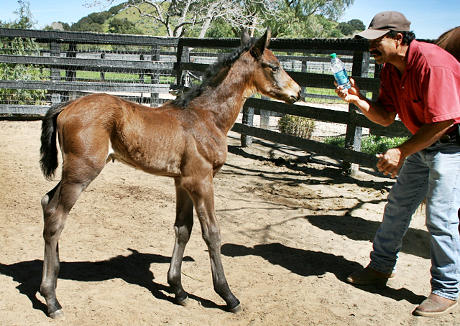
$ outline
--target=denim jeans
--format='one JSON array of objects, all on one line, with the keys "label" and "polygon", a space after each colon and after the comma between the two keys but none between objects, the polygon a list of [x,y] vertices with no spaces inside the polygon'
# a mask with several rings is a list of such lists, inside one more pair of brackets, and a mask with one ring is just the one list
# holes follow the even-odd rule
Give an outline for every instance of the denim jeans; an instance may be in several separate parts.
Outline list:
[{"label": "denim jeans", "polygon": [[384,273],[391,273],[394,269],[402,243],[402,239],[408,229],[412,215],[422,201],[426,197],[426,225],[430,235],[431,273],[431,281],[432,293],[455,301],[459,297],[460,279],[460,244],[458,211],[460,206],[460,145],[453,143],[444,144],[437,142],[429,147],[408,157],[400,170],[397,180],[390,192],[384,212],[383,221],[375,235],[371,257],[370,267]]}]

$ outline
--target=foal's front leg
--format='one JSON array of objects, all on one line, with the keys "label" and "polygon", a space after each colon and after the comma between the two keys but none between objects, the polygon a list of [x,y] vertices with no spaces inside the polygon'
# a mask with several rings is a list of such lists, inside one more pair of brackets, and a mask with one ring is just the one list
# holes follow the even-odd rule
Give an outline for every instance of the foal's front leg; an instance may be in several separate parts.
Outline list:
[{"label": "foal's front leg", "polygon": [[175,231],[175,243],[170,266],[168,273],[168,282],[175,295],[175,299],[178,304],[184,305],[188,296],[182,287],[181,278],[181,268],[185,247],[190,237],[193,225],[193,203],[185,189],[180,186],[178,180],[175,181],[176,187],[176,219],[174,227]]},{"label": "foal's front leg", "polygon": [[240,302],[233,294],[229,288],[225,275],[221,259],[221,237],[219,228],[215,214],[214,205],[214,194],[213,189],[212,176],[200,180],[196,180],[191,184],[188,185],[189,192],[193,200],[195,207],[201,226],[203,239],[207,245],[210,257],[214,289],[225,301],[227,305],[227,309],[232,312],[237,312],[241,310]]}]

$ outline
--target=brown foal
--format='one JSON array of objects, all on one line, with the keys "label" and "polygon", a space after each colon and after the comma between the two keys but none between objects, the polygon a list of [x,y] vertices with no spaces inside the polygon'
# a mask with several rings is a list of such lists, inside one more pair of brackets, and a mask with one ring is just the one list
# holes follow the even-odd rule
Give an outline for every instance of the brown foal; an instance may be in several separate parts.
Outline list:
[{"label": "brown foal", "polygon": [[234,123],[246,98],[258,92],[276,99],[292,103],[300,98],[300,87],[282,68],[278,60],[267,47],[270,40],[270,30],[256,42],[243,32],[241,47],[212,66],[201,85],[188,91],[180,97],[157,108],[150,108],[106,94],[95,94],[86,96],[65,104],[50,108],[43,121],[41,140],[41,166],[44,174],[49,180],[58,166],[56,139],[57,134],[62,155],[62,176],[60,182],[44,196],[41,202],[43,208],[45,252],[40,292],[46,301],[49,316],[53,318],[62,314],[62,308],[56,297],[56,289],[59,265],[58,241],[69,212],[82,192],[97,176],[109,160],[117,160],[151,174],[173,177],[175,181],[176,197],[175,243],[167,278],[177,303],[183,304],[188,297],[181,284],[181,266],[185,247],[189,239],[193,223],[193,207],[200,222],[203,238],[209,250],[214,290],[225,300],[227,309],[233,312],[240,310],[240,303],[230,290],[225,277],[220,254],[221,238],[214,207],[213,178],[225,162],[227,153],[227,134]]},{"label": "brown foal", "polygon": [[435,44],[436,44],[452,54],[459,62],[460,60],[460,26],[451,29],[442,34],[435,42]]}]

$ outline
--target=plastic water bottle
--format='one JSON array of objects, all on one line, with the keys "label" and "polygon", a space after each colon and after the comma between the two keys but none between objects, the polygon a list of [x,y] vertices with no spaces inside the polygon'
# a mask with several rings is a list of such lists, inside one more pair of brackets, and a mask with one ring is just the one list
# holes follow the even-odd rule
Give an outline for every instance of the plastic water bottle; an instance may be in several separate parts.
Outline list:
[{"label": "plastic water bottle", "polygon": [[341,86],[346,89],[349,89],[351,86],[345,67],[344,63],[337,57],[336,53],[333,53],[329,56],[331,56],[331,69],[334,75],[334,77],[338,85]]}]

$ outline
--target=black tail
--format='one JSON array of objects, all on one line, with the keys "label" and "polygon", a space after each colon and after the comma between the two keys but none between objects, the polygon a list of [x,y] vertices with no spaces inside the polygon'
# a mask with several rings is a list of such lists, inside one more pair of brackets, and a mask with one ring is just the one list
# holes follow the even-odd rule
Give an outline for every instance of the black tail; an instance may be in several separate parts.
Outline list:
[{"label": "black tail", "polygon": [[53,177],[58,164],[56,137],[56,133],[57,117],[59,114],[68,103],[61,103],[51,107],[47,112],[42,122],[41,142],[40,155],[41,153],[40,165],[45,178],[49,180]]}]

